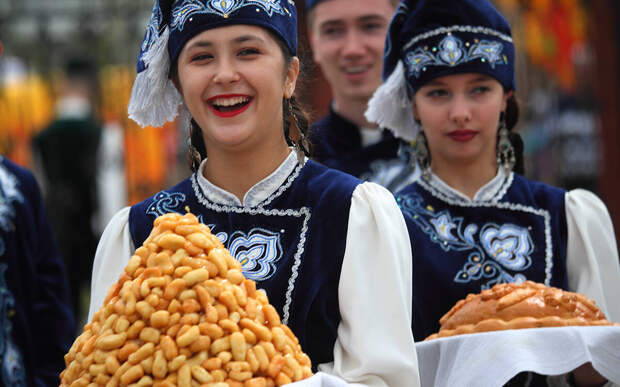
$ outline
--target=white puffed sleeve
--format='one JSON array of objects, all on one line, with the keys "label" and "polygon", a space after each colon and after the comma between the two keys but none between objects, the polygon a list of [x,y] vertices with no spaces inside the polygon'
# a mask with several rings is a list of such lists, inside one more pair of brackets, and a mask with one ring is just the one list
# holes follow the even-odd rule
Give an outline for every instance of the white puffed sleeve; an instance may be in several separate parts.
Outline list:
[{"label": "white puffed sleeve", "polygon": [[569,290],[581,293],[594,300],[610,321],[620,322],[620,303],[617,298],[620,293],[620,266],[617,246],[614,234],[614,229],[608,212],[604,204],[597,196],[590,192],[582,189],[577,189],[567,193],[565,201],[568,234],[567,255],[568,286]]},{"label": "white puffed sleeve", "polygon": [[352,197],[344,257],[339,285],[339,301],[342,320],[338,328],[338,336],[334,346],[334,362],[319,365],[319,370],[340,377],[352,385],[406,387],[420,386],[417,358],[411,329],[412,309],[412,259],[410,243],[404,219],[391,193],[375,183],[363,183],[356,188]]},{"label": "white puffed sleeve", "polygon": [[88,320],[89,322],[97,310],[102,306],[108,291],[112,285],[116,283],[134,251],[134,247],[129,228],[128,222],[130,207],[126,207],[115,214],[106,227],[100,239],[95,256],[91,281],[91,293]]}]

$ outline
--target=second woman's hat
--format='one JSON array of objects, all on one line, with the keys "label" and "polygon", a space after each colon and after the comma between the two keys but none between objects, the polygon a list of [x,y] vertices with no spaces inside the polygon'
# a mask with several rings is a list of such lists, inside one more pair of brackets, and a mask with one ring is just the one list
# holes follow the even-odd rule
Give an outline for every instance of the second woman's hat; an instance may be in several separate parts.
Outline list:
[{"label": "second woman's hat", "polygon": [[507,90],[515,90],[514,67],[514,50],[510,27],[506,20],[488,0],[403,0],[399,5],[389,27],[384,53],[383,84],[378,88],[369,102],[366,118],[370,121],[392,130],[396,136],[409,140],[414,140],[419,128],[414,119],[412,109],[412,97],[419,88],[434,79],[442,76],[460,73],[479,73],[486,74],[496,79]]}]

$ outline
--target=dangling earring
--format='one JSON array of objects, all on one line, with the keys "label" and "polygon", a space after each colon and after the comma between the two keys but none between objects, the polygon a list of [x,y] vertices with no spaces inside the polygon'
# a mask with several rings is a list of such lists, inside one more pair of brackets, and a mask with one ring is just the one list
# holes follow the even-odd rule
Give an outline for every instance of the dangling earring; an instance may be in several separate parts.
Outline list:
[{"label": "dangling earring", "polygon": [[511,172],[516,162],[515,152],[512,144],[509,137],[509,132],[506,126],[505,118],[505,114],[502,112],[500,117],[500,121],[498,131],[498,140],[497,145],[496,158],[498,167],[502,167],[507,174]]},{"label": "dangling earring", "polygon": [[426,137],[422,129],[417,134],[414,144],[415,154],[415,158],[422,172],[422,177],[426,180],[430,180],[431,174],[431,170],[429,153],[428,151]]}]

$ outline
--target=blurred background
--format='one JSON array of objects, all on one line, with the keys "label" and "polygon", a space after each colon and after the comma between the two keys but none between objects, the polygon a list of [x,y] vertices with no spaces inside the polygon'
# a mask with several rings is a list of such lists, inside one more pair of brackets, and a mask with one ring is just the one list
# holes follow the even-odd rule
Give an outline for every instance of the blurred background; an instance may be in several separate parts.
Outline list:
[{"label": "blurred background", "polygon": [[[0,38],[5,48],[0,61],[0,154],[34,171],[41,185],[59,245],[67,263],[72,284],[76,289],[73,302],[79,318],[83,320],[88,303],[90,267],[99,236],[112,215],[123,206],[135,203],[189,175],[186,150],[188,131],[173,123],[160,128],[141,128],[127,118],[126,108],[135,74],[135,60],[153,4],[153,0],[0,0]],[[580,187],[595,191],[607,205],[618,233],[620,229],[620,123],[619,102],[620,78],[617,71],[620,60],[620,2],[613,0],[495,0],[496,4],[510,20],[517,52],[517,92],[522,111],[519,129],[525,141],[527,177],[569,189]],[[311,53],[303,54],[308,69],[301,97],[308,104],[315,120],[327,112],[330,99],[329,90],[319,71],[311,63]],[[300,31],[304,31],[303,0],[296,0],[300,14]],[[301,36],[301,44],[307,46],[306,36]]]}]

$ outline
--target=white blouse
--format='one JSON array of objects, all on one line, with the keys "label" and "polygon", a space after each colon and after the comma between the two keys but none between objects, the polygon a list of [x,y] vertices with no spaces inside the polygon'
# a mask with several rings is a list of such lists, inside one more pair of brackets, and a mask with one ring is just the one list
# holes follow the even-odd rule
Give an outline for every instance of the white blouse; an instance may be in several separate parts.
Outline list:
[{"label": "white blouse", "polygon": [[[620,322],[620,302],[616,299],[620,293],[620,264],[614,231],[610,216],[604,204],[595,194],[583,189],[576,189],[568,192],[565,196],[565,206],[567,225],[567,255],[566,259],[568,279],[568,290],[581,293],[594,300],[609,321]],[[499,198],[505,194],[508,187],[504,182],[507,176],[501,167],[496,176],[489,182],[479,189],[472,199],[443,182],[437,175],[432,174],[428,184],[443,194],[458,201],[477,202],[488,201]]]},{"label": "white blouse", "polygon": [[[353,191],[349,217],[346,245],[338,291],[342,319],[338,328],[338,335],[334,348],[334,362],[317,365],[320,371],[337,376],[347,382],[367,386],[419,386],[417,360],[410,323],[412,316],[412,259],[410,243],[404,219],[391,193],[375,183],[362,183]],[[95,257],[92,276],[89,321],[102,304],[108,290],[117,280],[135,250],[128,225],[129,206],[118,212],[109,223],[100,240]],[[244,197],[243,205],[250,207],[263,201],[277,190],[286,180],[297,164],[296,153],[292,152],[276,171],[251,188]],[[200,172],[199,184],[210,200],[220,204],[242,205],[238,198],[207,181]]]}]

